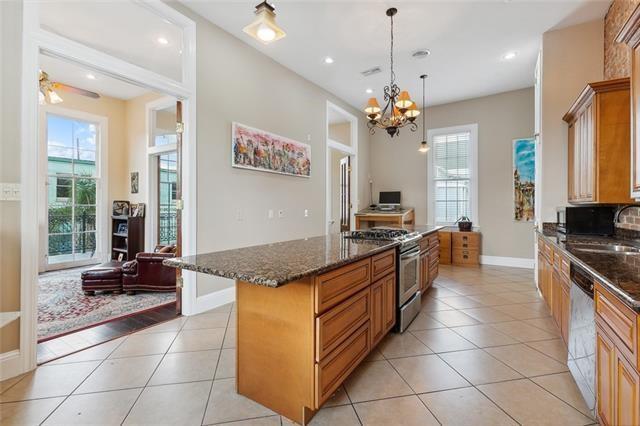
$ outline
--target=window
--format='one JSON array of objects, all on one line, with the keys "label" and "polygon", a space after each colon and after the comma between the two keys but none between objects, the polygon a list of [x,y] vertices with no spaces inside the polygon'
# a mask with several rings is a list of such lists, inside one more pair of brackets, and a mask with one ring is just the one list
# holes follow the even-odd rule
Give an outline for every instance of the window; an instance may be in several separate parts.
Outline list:
[{"label": "window", "polygon": [[63,177],[55,177],[56,185],[56,199],[68,199],[72,197],[72,179]]},{"label": "window", "polygon": [[177,237],[177,227],[176,192],[177,186],[176,177],[177,155],[175,151],[164,154],[158,156],[158,210],[158,243],[164,245],[175,244]]},{"label": "window", "polygon": [[453,224],[462,216],[467,216],[477,224],[477,170],[476,157],[477,135],[477,125],[468,125],[453,128],[429,130],[429,138],[431,149],[429,153],[430,162],[429,175],[430,222],[437,224]]}]

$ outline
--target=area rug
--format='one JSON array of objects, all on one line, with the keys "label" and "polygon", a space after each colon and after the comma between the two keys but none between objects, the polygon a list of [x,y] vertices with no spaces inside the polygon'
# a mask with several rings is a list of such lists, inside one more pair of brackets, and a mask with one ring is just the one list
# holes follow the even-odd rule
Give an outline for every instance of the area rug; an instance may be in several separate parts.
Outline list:
[{"label": "area rug", "polygon": [[124,294],[119,295],[98,293],[94,296],[85,296],[81,288],[81,281],[80,274],[85,268],[77,268],[69,270],[48,272],[39,276],[38,303],[38,339],[41,340],[64,334],[108,321],[117,318],[176,301],[175,293],[148,293],[142,292],[131,296]]}]

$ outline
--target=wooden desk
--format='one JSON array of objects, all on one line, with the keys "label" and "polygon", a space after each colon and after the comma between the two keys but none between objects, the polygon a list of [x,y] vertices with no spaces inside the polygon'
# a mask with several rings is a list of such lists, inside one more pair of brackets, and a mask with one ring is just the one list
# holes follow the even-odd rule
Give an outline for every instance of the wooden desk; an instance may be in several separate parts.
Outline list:
[{"label": "wooden desk", "polygon": [[356,223],[355,225],[356,229],[363,229],[363,225],[366,228],[382,225],[397,226],[410,225],[414,225],[414,208],[408,208],[395,211],[384,212],[370,209],[363,210],[355,214]]}]

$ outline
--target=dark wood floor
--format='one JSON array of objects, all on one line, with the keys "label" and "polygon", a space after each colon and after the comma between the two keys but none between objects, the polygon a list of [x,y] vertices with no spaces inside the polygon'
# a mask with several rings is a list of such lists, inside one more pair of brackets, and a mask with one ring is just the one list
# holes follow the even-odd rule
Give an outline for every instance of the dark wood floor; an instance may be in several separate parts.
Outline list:
[{"label": "dark wood floor", "polygon": [[106,323],[39,343],[37,349],[37,363],[41,364],[108,341],[172,319],[177,318],[175,301],[168,304],[128,316],[115,319]]}]

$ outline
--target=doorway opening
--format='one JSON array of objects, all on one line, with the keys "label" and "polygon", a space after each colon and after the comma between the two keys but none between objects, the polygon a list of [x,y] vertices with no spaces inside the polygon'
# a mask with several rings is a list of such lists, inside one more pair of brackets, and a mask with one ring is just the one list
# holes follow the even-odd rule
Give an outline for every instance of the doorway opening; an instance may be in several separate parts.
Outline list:
[{"label": "doorway opening", "polygon": [[357,121],[356,117],[328,101],[327,109],[326,188],[326,234],[344,232],[354,229],[355,223],[355,214],[358,210],[357,181],[357,153],[358,149],[357,128]]}]

